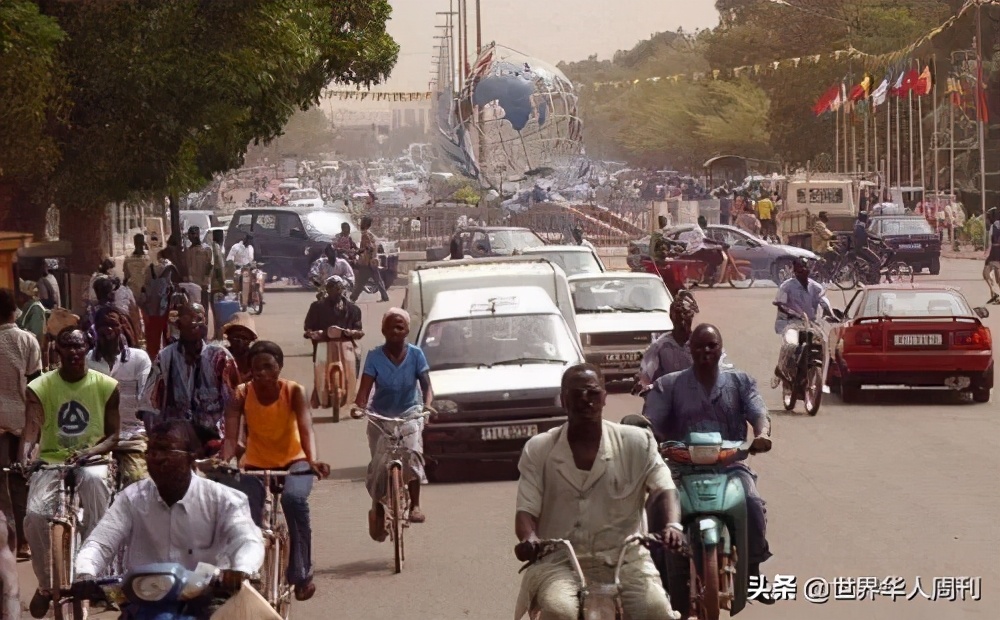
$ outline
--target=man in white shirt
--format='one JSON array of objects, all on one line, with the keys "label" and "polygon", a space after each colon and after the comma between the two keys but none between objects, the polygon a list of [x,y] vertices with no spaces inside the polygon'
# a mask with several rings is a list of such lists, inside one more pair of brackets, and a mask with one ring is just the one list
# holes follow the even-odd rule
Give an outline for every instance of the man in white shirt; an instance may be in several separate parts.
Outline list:
[{"label": "man in white shirt", "polygon": [[348,284],[348,290],[353,290],[355,279],[354,271],[349,262],[343,258],[337,248],[331,244],[324,249],[324,256],[314,261],[310,268],[309,277],[312,282],[318,286],[325,286],[326,281],[333,276],[338,276],[344,279]]},{"label": "man in white shirt", "polygon": [[[660,456],[653,436],[644,430],[608,422],[601,418],[606,397],[601,371],[593,365],[583,364],[570,367],[563,376],[561,398],[568,415],[567,424],[529,439],[521,455],[515,527],[519,542],[514,551],[520,561],[537,560],[539,539],[569,539],[589,580],[612,584],[614,564],[627,537],[642,530],[647,493],[659,503],[669,525],[661,532],[669,546],[678,551],[684,544],[678,495],[669,470]],[[555,553],[526,568],[514,616],[519,619],[530,610],[538,610],[547,620],[574,620],[579,616],[578,579],[565,553]],[[630,548],[621,575],[623,604],[628,618],[669,618],[673,612],[648,550],[640,546]]]},{"label": "man in white shirt", "polygon": [[243,240],[233,245],[230,250],[227,257],[227,261],[232,261],[236,267],[238,269],[254,261],[255,255],[253,245],[253,236],[248,233]]},{"label": "man in white shirt", "polygon": [[705,262],[707,266],[703,280],[721,283],[724,273],[721,268],[726,259],[725,250],[726,246],[722,245],[706,236],[707,221],[704,216],[698,216],[698,225],[679,234],[677,240],[687,245],[683,257],[688,259]]},{"label": "man in white shirt", "polygon": [[75,565],[78,580],[91,580],[102,574],[122,547],[126,549],[125,570],[155,563],[178,563],[190,570],[202,562],[224,569],[250,574],[258,571],[265,557],[261,533],[252,520],[247,498],[244,494],[193,473],[195,455],[202,446],[189,422],[175,419],[159,423],[149,431],[147,457],[149,477],[130,486],[118,495],[112,506],[80,549]]}]

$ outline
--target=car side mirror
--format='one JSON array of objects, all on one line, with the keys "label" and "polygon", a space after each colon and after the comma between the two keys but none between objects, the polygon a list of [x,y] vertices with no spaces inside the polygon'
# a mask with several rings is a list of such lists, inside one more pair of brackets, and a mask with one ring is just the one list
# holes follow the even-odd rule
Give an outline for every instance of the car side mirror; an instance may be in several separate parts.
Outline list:
[{"label": "car side mirror", "polygon": [[303,230],[296,228],[290,230],[289,237],[297,239],[306,240],[309,238]]},{"label": "car side mirror", "polygon": [[979,318],[984,319],[989,318],[990,314],[988,309],[984,307],[977,307],[972,310]]}]

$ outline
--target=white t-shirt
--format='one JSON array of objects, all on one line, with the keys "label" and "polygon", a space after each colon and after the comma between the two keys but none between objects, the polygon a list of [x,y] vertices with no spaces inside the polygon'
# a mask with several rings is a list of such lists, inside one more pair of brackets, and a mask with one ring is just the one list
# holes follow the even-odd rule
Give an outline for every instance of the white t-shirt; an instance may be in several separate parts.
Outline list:
[{"label": "white t-shirt", "polygon": [[694,252],[704,247],[705,234],[699,226],[683,232],[678,235],[678,240],[686,244],[686,252],[689,253]]}]

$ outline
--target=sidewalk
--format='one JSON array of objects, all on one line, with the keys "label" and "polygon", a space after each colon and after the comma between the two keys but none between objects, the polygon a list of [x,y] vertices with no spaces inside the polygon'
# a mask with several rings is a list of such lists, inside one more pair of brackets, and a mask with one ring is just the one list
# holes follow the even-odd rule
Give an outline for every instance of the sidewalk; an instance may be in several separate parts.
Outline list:
[{"label": "sidewalk", "polygon": [[951,244],[945,244],[942,248],[941,254],[942,258],[957,259],[984,260],[984,251],[980,250],[976,250],[970,245],[963,245],[958,252],[953,250]]}]

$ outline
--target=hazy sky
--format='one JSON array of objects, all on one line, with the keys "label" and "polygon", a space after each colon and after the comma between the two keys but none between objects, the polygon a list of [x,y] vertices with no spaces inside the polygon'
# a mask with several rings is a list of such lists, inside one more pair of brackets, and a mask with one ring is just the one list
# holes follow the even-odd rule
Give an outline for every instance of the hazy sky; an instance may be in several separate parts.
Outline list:
[{"label": "hazy sky", "polygon": [[[492,41],[554,64],[562,60],[581,60],[594,53],[604,60],[620,49],[630,49],[639,41],[657,32],[674,31],[679,27],[689,30],[715,26],[719,19],[712,0],[481,0],[484,45]],[[435,12],[449,10],[449,0],[389,0],[394,9],[387,29],[401,47],[398,62],[389,81],[380,90],[425,90],[429,82],[436,24],[443,24],[444,16],[436,16]],[[475,0],[466,0],[469,9],[470,55],[474,63],[475,29]]]}]

